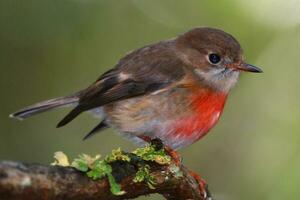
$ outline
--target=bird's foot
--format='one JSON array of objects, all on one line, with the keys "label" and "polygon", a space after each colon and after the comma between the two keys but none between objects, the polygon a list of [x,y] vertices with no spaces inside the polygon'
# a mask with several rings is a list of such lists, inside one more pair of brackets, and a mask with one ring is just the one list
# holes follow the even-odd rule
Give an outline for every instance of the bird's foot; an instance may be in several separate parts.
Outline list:
[{"label": "bird's foot", "polygon": [[171,148],[172,147],[166,146],[165,145],[165,150],[170,157],[171,157],[175,164],[179,166],[181,164],[182,160],[182,159],[179,153]]},{"label": "bird's foot", "polygon": [[212,198],[211,194],[208,189],[208,186],[205,180],[201,178],[201,176],[195,172],[193,171],[189,171],[190,175],[197,181],[199,188],[201,194],[205,200],[212,200]]}]

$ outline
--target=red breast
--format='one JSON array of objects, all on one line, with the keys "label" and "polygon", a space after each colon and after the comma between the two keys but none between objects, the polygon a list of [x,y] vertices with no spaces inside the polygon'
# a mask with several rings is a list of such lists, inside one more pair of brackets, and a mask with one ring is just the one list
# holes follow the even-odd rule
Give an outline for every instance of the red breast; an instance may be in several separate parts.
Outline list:
[{"label": "red breast", "polygon": [[217,122],[222,113],[227,98],[227,94],[220,92],[213,91],[205,89],[201,89],[194,93],[191,97],[191,107],[194,112],[189,116],[180,119],[175,122],[172,126],[174,136],[175,138],[178,134],[182,136],[186,139],[191,140],[192,143],[198,140],[206,134]]}]

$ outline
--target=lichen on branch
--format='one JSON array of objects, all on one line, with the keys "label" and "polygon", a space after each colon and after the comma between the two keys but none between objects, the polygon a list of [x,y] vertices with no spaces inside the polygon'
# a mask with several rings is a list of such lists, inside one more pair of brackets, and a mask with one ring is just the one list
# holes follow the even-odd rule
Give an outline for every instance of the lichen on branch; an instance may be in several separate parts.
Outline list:
[{"label": "lichen on branch", "polygon": [[134,182],[144,182],[148,185],[150,189],[155,189],[155,178],[150,174],[151,168],[147,162],[153,162],[159,165],[166,165],[171,163],[171,157],[167,154],[163,148],[157,148],[158,147],[152,144],[144,147],[138,148],[130,153],[123,152],[120,148],[112,150],[111,154],[102,159],[100,155],[97,155],[93,157],[87,154],[81,154],[70,163],[67,155],[60,151],[54,154],[55,161],[51,164],[65,167],[69,166],[73,167],[78,170],[85,173],[88,177],[94,180],[98,180],[105,177],[107,178],[110,185],[110,191],[115,195],[122,195],[126,192],[122,190],[115,177],[118,174],[113,174],[113,167],[111,167],[117,163],[124,165],[125,163],[133,165],[135,171],[135,175],[133,179]]}]

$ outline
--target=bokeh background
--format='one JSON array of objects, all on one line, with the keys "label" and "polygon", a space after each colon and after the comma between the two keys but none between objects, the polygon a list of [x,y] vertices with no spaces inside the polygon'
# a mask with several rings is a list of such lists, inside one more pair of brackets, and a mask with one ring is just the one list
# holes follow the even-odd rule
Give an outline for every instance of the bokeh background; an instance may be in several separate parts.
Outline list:
[{"label": "bokeh background", "polygon": [[[234,35],[240,42],[244,48],[247,61],[263,68],[264,74],[243,74],[239,82],[232,92],[220,122],[204,139],[181,151],[186,165],[198,172],[206,179],[214,196],[219,200],[245,200],[262,199],[267,200],[300,199],[300,108],[299,104],[300,68],[299,64],[300,54],[300,1],[260,0],[245,1],[235,0],[220,1],[202,0],[73,0],[1,0],[0,6],[0,159],[19,160],[29,162],[51,163],[54,151],[61,150],[72,157],[84,152],[90,154],[100,153],[104,155],[114,148],[121,147],[126,150],[132,150],[134,146],[109,130],[97,135],[84,143],[81,138],[98,122],[88,114],[83,114],[66,127],[59,129],[55,128],[56,123],[67,113],[68,109],[58,110],[21,122],[7,118],[10,113],[30,104],[53,97],[65,95],[85,87],[92,82],[102,73],[111,67],[128,51],[153,42],[173,37],[196,26],[210,26],[220,28]],[[163,199],[157,195],[138,199]]]}]

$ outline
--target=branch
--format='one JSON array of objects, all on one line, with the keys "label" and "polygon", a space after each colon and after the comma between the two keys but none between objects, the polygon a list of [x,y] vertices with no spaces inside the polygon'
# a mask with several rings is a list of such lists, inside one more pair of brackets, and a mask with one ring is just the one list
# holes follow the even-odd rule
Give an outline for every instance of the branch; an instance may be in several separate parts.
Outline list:
[{"label": "branch", "polygon": [[8,161],[0,161],[0,199],[11,200],[72,200],[81,200],[85,199],[94,200],[109,200],[132,199],[142,195],[146,195],[154,193],[162,194],[167,200],[180,200],[195,199],[204,200],[200,193],[198,183],[190,174],[186,167],[180,164],[178,170],[174,170],[175,164],[173,160],[170,165],[159,165],[153,162],[149,163],[151,170],[150,174],[154,177],[156,183],[155,188],[151,189],[145,182],[137,183],[133,181],[137,169],[129,163],[125,165],[120,162],[112,165],[114,178],[120,183],[122,190],[127,193],[117,196],[111,193],[107,177],[100,180],[94,181],[89,178],[83,173],[71,167],[51,166],[47,166],[39,164],[25,164],[20,162]]}]

